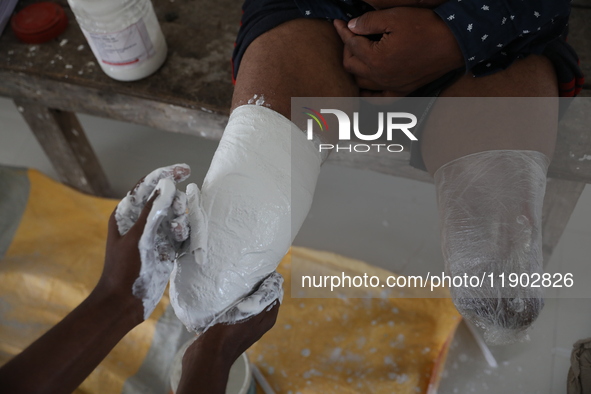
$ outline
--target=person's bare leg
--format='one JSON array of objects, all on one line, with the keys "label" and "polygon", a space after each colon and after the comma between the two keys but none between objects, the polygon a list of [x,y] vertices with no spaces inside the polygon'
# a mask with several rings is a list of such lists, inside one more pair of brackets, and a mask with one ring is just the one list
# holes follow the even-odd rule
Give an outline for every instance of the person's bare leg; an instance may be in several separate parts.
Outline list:
[{"label": "person's bare leg", "polygon": [[[443,100],[442,104],[435,105],[423,132],[421,140],[421,150],[427,170],[432,175],[443,165],[453,160],[476,152],[507,149],[516,150],[532,150],[540,152],[551,158],[553,154],[556,139],[558,115],[558,101],[548,100],[548,104],[555,105],[530,107],[525,114],[523,108],[514,107],[515,101],[505,100],[505,106],[502,99],[493,100],[497,108],[481,108],[476,117],[466,114],[466,107],[457,105],[453,102]],[[524,59],[516,62],[508,69],[489,76],[476,78],[469,74],[464,76],[451,86],[442,92],[441,97],[558,97],[558,87],[555,72],[551,63],[546,57],[532,55]]]},{"label": "person's bare leg", "polygon": [[[241,61],[229,119],[201,189],[192,183],[187,189],[189,221],[191,227],[190,250],[175,262],[170,288],[171,303],[178,317],[190,330],[203,331],[216,322],[234,323],[262,312],[273,299],[264,284],[269,281],[281,288],[280,275],[272,273],[292,243],[310,208],[323,157],[313,141],[308,141],[297,121],[291,121],[291,98],[295,96],[312,97],[354,96],[358,91],[342,65],[342,44],[331,24],[325,21],[299,19],[281,25],[258,37],[247,49]],[[254,301],[231,307],[249,294],[262,282],[263,294]]]},{"label": "person's bare leg", "polygon": [[[522,285],[511,288],[507,282],[501,287],[501,275],[517,274],[521,278],[526,275],[529,283],[542,274],[541,215],[547,168],[555,146],[558,115],[557,84],[553,67],[547,59],[537,56],[531,56],[516,63],[508,69],[488,77],[476,78],[466,75],[445,91],[432,112],[421,139],[423,157],[428,171],[434,175],[441,223],[441,241],[446,268],[451,275],[467,275],[485,279],[485,285],[451,289],[454,303],[464,317],[483,328],[488,339],[497,343],[508,343],[524,338],[530,324],[537,318],[544,304],[540,289]],[[525,99],[519,97],[547,97],[543,99]],[[494,286],[490,284],[490,274],[496,282]],[[446,97],[459,97],[446,101]]]},{"label": "person's bare leg", "polygon": [[241,105],[247,104],[255,94],[259,97],[264,95],[264,105],[289,118],[291,113],[291,97],[356,97],[359,93],[353,79],[344,69],[342,62],[343,44],[332,24],[327,21],[315,19],[296,19],[283,24],[262,35],[250,44],[241,61],[232,102],[232,110]]}]

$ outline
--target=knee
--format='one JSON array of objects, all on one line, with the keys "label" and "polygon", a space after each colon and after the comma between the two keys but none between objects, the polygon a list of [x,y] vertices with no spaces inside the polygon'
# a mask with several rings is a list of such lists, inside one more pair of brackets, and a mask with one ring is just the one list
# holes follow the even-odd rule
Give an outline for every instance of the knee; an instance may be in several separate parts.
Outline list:
[{"label": "knee", "polygon": [[518,60],[506,69],[491,75],[480,77],[474,77],[472,73],[466,74],[443,92],[441,96],[452,97],[558,97],[558,85],[554,68],[549,59],[539,55],[531,55],[523,59]]}]

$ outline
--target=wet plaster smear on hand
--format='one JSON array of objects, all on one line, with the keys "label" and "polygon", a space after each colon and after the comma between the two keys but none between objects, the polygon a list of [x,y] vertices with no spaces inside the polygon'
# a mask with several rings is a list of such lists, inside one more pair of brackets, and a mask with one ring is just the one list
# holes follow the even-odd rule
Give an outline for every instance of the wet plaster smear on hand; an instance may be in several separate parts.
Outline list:
[{"label": "wet plaster smear on hand", "polygon": [[[310,208],[321,163],[320,157],[314,146],[291,121],[269,108],[253,105],[243,105],[233,112],[206,177],[201,192],[194,183],[187,188],[189,219],[191,230],[189,250],[177,259],[172,275],[170,292],[171,302],[179,319],[192,331],[199,331],[221,313],[247,295],[266,277],[271,273],[288,250]],[[253,315],[265,308],[252,305]]]},{"label": "wet plaster smear on hand", "polygon": [[185,163],[158,169],[149,174],[118,204],[115,216],[120,235],[126,234],[137,221],[145,205],[155,192],[159,192],[148,215],[147,221],[138,245],[142,264],[139,276],[133,284],[133,294],[142,300],[144,308],[144,318],[147,319],[154,309],[162,296],[169,280],[172,269],[177,247],[183,241],[188,238],[188,226],[186,214],[186,198],[183,193],[177,190],[174,181],[184,181],[190,174],[190,169]]}]

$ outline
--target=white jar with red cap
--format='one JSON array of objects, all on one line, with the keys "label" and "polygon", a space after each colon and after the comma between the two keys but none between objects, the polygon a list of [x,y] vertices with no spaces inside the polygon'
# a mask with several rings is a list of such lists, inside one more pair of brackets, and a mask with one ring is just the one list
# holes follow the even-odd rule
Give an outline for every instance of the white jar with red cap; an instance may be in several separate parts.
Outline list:
[{"label": "white jar with red cap", "polygon": [[152,74],[165,62],[167,51],[167,45],[156,17],[150,0],[68,0],[77,21],[101,67],[108,76],[121,81],[131,81],[140,79]]}]

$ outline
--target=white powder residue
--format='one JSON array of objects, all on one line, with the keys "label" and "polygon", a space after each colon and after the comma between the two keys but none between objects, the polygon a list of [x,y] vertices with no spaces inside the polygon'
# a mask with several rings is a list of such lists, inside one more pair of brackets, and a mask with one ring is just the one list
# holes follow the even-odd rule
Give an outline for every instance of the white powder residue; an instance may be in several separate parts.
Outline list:
[{"label": "white powder residue", "polygon": [[318,376],[323,376],[323,373],[313,368],[309,370],[304,372],[302,375],[304,379],[310,379],[311,377]]},{"label": "white powder residue", "polygon": [[395,341],[391,341],[390,343],[390,347],[397,348],[403,348],[404,346],[404,342],[405,338],[403,334],[399,334],[396,339]]},{"label": "white powder residue", "polygon": [[77,51],[81,51],[85,48],[84,45],[80,45],[77,47]]},{"label": "white powder residue", "polygon": [[306,348],[304,348],[303,350],[302,348],[301,355],[304,357],[309,357],[311,353],[310,349]]},{"label": "white powder residue", "polygon": [[[243,298],[275,269],[288,250],[310,208],[321,161],[318,153],[302,131],[286,118],[274,111],[257,105],[244,105],[233,111],[201,189],[194,185],[187,189],[189,218],[191,224],[190,249],[175,262],[170,289],[171,303],[178,317],[190,331],[198,331],[209,324],[213,319]],[[252,315],[261,312],[261,306],[252,302]],[[298,159],[292,161],[292,155]]]},{"label": "white powder residue", "polygon": [[250,99],[248,100],[248,104],[252,104],[250,105],[254,104],[256,99],[257,99],[258,95],[257,94],[253,94],[255,95]]},{"label": "white powder residue", "polygon": [[366,342],[366,338],[364,337],[359,337],[357,341],[357,346],[358,348],[362,348],[365,344]]},{"label": "white powder residue", "polygon": [[584,154],[583,156],[578,159],[578,161],[580,161],[591,160],[591,154]]},{"label": "white powder residue", "polygon": [[342,350],[343,349],[339,347],[335,347],[337,348],[334,348],[332,352],[331,351],[330,360],[331,362],[335,362],[339,360],[341,356]]},{"label": "white powder residue", "polygon": [[248,100],[247,103],[251,105],[264,106],[265,102],[265,98],[263,94],[262,94],[259,96],[258,94],[254,94],[253,97]]},{"label": "white powder residue", "polygon": [[63,47],[65,45],[69,42],[68,41],[67,39],[62,39],[59,44],[59,45]]}]

